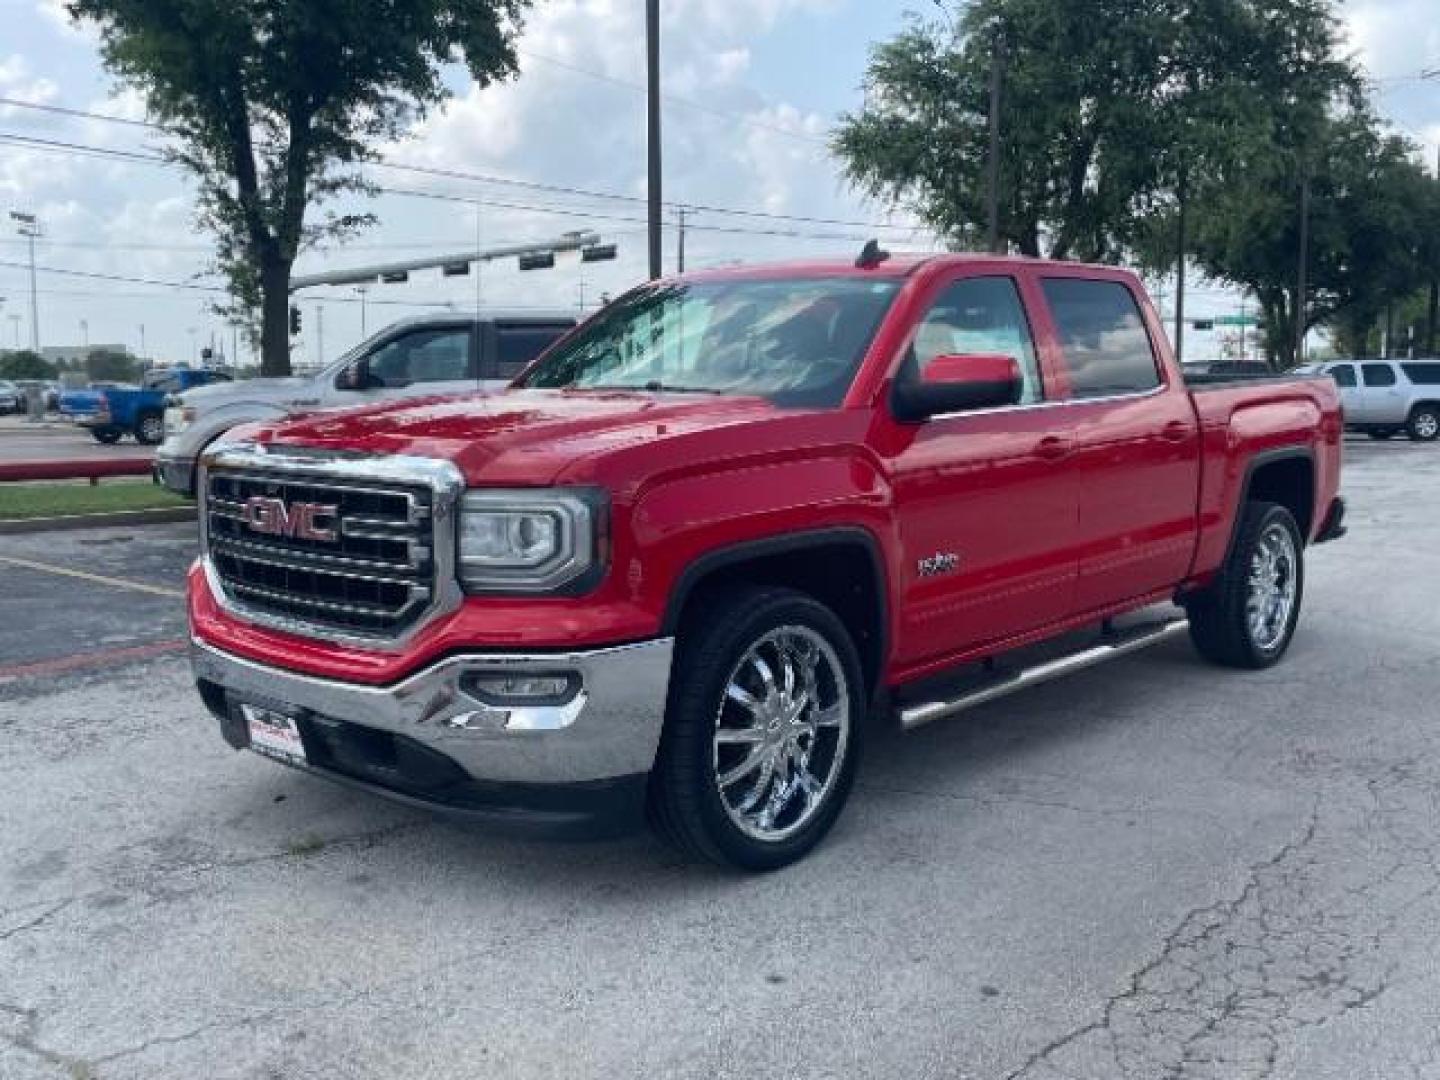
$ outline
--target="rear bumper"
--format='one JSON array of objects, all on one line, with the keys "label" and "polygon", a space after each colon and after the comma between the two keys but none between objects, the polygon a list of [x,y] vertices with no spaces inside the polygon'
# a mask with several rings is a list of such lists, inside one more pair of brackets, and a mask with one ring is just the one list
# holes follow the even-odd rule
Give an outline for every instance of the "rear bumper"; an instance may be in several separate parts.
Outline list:
[{"label": "rear bumper", "polygon": [[1346,510],[1345,500],[1336,497],[1331,504],[1313,543],[1320,544],[1335,540],[1344,536],[1347,530],[1343,522]]},{"label": "rear bumper", "polygon": [[152,465],[152,478],[156,484],[187,498],[195,498],[194,484],[195,462],[191,459],[168,457],[157,454]]},{"label": "rear bumper", "polygon": [[[294,716],[305,747],[308,771],[442,813],[556,836],[618,832],[639,822],[647,779],[658,747],[669,680],[673,638],[607,649],[555,654],[465,654],[448,657],[390,686],[371,686],[318,678],[254,663],[194,639],[191,659],[202,698],[219,720],[225,741],[238,748],[249,747],[249,733],[236,705],[243,700]],[[477,675],[553,675],[570,674],[573,693],[557,703],[498,706],[477,697],[470,682]]]}]

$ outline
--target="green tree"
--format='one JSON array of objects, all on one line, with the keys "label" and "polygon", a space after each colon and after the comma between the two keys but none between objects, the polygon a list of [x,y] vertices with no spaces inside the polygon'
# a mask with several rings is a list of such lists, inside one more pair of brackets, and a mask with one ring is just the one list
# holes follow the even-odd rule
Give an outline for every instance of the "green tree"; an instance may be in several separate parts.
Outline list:
[{"label": "green tree", "polygon": [[139,378],[141,370],[139,360],[125,353],[101,349],[90,350],[85,359],[85,371],[91,381],[133,382]]},{"label": "green tree", "polygon": [[21,350],[9,351],[0,356],[0,378],[11,380],[54,379],[57,373],[55,366],[46,361],[38,354],[30,350]]},{"label": "green tree", "polygon": [[516,73],[515,38],[526,0],[70,0],[71,17],[97,25],[104,63],[121,81],[142,91],[152,116],[175,139],[166,152],[189,169],[199,184],[198,221],[216,235],[218,268],[226,275],[232,299],[228,314],[253,320],[258,310],[263,371],[268,375],[289,374],[288,310],[291,269],[299,251],[323,239],[345,236],[371,222],[371,215],[329,213],[306,219],[309,207],[339,194],[372,191],[355,166],[376,159],[376,144],[403,136],[412,121],[447,97],[441,67],[461,56],[481,86]]}]

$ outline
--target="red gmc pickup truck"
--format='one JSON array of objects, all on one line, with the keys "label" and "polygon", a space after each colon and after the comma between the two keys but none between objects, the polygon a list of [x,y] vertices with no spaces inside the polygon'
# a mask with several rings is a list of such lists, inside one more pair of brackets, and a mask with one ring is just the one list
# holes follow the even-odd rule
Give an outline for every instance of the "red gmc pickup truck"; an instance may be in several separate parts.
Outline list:
[{"label": "red gmc pickup truck", "polygon": [[649,818],[685,851],[750,869],[776,868],[802,856],[832,828],[853,783],[868,720],[878,717],[909,727],[1184,631],[1217,664],[1263,669],[1285,653],[1300,614],[1306,546],[1342,535],[1340,411],[1334,384],[1319,377],[1185,383],[1142,285],[1119,269],[990,256],[889,257],[871,244],[860,259],[703,272],[639,287],[553,345],[502,395],[414,401],[245,429],[202,461],[202,553],[188,580],[198,690],[228,741],[327,777],[454,814],[568,832]]}]

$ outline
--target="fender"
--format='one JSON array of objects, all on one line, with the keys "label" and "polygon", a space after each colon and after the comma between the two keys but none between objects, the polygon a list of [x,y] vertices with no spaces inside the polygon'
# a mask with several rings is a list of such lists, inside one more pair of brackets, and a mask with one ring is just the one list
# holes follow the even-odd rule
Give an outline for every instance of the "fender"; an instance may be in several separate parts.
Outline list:
[{"label": "fender", "polygon": [[761,558],[792,553],[824,546],[859,547],[869,560],[876,584],[876,685],[881,687],[890,652],[891,631],[890,622],[891,602],[887,567],[878,538],[864,526],[830,526],[737,543],[708,551],[692,561],[680,574],[673,584],[662,621],[661,634],[669,637],[677,632],[681,612],[697,585],[710,575],[727,567]]}]

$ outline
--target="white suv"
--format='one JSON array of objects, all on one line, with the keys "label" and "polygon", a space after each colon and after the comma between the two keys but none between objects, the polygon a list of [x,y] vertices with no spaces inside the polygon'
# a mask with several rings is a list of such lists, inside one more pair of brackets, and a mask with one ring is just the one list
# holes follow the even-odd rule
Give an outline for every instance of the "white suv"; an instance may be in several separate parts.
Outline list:
[{"label": "white suv", "polygon": [[1387,439],[1405,430],[1413,441],[1432,441],[1440,436],[1440,359],[1407,361],[1383,360],[1347,360],[1316,365],[1316,370],[1332,377],[1340,390],[1346,428],[1365,432],[1375,439]]}]

